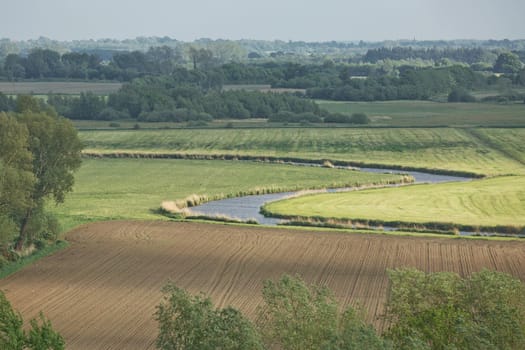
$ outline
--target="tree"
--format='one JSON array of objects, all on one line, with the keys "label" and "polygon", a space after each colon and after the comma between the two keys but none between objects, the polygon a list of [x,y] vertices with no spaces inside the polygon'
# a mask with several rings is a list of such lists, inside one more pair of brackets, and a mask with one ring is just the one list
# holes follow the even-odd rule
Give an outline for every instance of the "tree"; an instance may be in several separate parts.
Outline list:
[{"label": "tree", "polygon": [[7,350],[22,350],[26,349],[43,350],[63,350],[65,345],[64,341],[60,334],[53,329],[51,323],[40,313],[39,318],[41,325],[38,320],[33,319],[29,322],[31,327],[28,333],[23,329],[23,321],[21,316],[12,309],[11,305],[0,290],[0,348]]},{"label": "tree", "polygon": [[387,306],[386,320],[391,324],[385,335],[392,340],[396,349],[525,349],[525,288],[522,282],[506,274],[484,270],[473,274],[467,278],[462,278],[455,273],[443,272],[429,274],[413,269],[388,271],[391,283]]},{"label": "tree", "polygon": [[203,48],[198,49],[192,46],[189,49],[189,55],[192,61],[193,65],[193,69],[202,69],[206,70],[212,66],[214,58],[213,56],[213,52],[207,49]]},{"label": "tree", "polygon": [[521,69],[523,65],[518,56],[510,52],[504,52],[499,55],[495,63],[493,68],[494,72],[499,73],[517,73]]},{"label": "tree", "polygon": [[476,101],[475,97],[470,94],[469,92],[462,88],[455,88],[449,93],[448,98],[447,97],[448,102],[474,102]]},{"label": "tree", "polygon": [[156,318],[159,323],[159,332],[156,343],[157,348],[165,350],[188,349],[203,350],[222,349],[226,350],[243,349],[263,349],[262,344],[255,329],[249,321],[243,317],[241,313],[233,308],[215,309],[210,299],[202,295],[192,296],[185,291],[170,283],[163,288],[164,297],[162,302],[157,307]]},{"label": "tree", "polygon": [[64,118],[41,112],[24,112],[16,115],[18,121],[26,126],[28,133],[28,148],[32,155],[32,172],[35,179],[35,183],[30,196],[30,203],[21,218],[20,231],[15,248],[20,251],[28,239],[28,228],[34,213],[43,208],[43,203],[46,198],[53,198],[56,203],[62,203],[66,193],[72,190],[74,180],[73,172],[79,168],[81,163],[81,152],[82,146],[75,129],[70,121]]},{"label": "tree", "polygon": [[284,275],[277,283],[270,280],[264,282],[263,293],[264,305],[260,308],[257,323],[269,348],[312,350],[317,349],[385,349],[386,345],[371,326],[365,324],[361,317],[351,307],[342,313],[338,312],[339,306],[332,293],[328,288],[316,286],[308,286],[301,278]]},{"label": "tree", "polygon": [[16,237],[17,229],[16,221],[31,205],[31,194],[35,183],[35,179],[32,170],[32,155],[28,148],[28,140],[29,134],[26,126],[18,122],[16,118],[4,113],[0,113],[0,249],[2,250]]}]

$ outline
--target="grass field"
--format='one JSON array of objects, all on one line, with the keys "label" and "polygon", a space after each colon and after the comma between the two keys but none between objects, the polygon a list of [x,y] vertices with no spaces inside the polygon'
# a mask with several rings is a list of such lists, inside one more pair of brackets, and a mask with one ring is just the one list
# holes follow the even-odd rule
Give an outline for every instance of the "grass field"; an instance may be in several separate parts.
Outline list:
[{"label": "grass field", "polygon": [[160,288],[169,280],[192,293],[205,292],[218,307],[232,306],[238,308],[250,318],[254,318],[256,309],[262,300],[261,292],[263,279],[278,279],[283,273],[300,274],[307,282],[325,285],[334,291],[336,298],[344,305],[360,303],[366,313],[367,319],[381,329],[383,323],[381,319],[388,290],[387,268],[411,266],[427,272],[452,271],[464,276],[485,268],[508,273],[525,281],[525,246],[523,242],[513,242],[453,239],[438,239],[359,234],[352,235],[327,231],[307,231],[190,223],[152,222],[128,222],[114,221],[81,227],[68,234],[69,248],[42,259],[21,271],[0,281],[0,288],[25,319],[37,316],[40,310],[51,320],[53,327],[65,337],[67,349],[153,349],[158,328],[154,317],[155,307],[161,300]]},{"label": "grass field", "polygon": [[106,95],[118,91],[122,85],[122,83],[99,82],[0,82],[0,92],[10,95],[25,94],[45,95],[50,94],[68,94],[77,95],[83,92],[92,92],[98,95]]},{"label": "grass field", "polygon": [[420,224],[441,223],[483,227],[510,226],[523,229],[525,225],[525,176],[513,176],[471,181],[467,183],[430,184],[342,193],[335,193],[311,195],[270,203],[264,207],[268,211],[282,216],[315,217],[357,220],[372,220],[387,223],[415,223]]},{"label": "grass field", "polygon": [[85,159],[81,168],[76,175],[74,191],[67,196],[65,203],[58,206],[50,205],[49,209],[58,216],[66,230],[85,222],[113,219],[158,219],[162,217],[154,212],[160,208],[161,201],[181,199],[193,194],[205,194],[211,197],[222,197],[264,189],[280,191],[314,188],[339,187],[360,184],[377,183],[401,178],[396,175],[372,174],[346,170],[259,163],[250,162],[188,160],[133,159]]},{"label": "grass field", "polygon": [[369,102],[348,102],[318,101],[319,105],[330,112],[348,113],[366,113],[372,120],[371,126],[398,126],[402,127],[413,126],[429,127],[435,126],[525,126],[525,103],[503,105],[491,103],[451,103],[424,101],[401,101]]},{"label": "grass field", "polygon": [[[483,137],[471,131],[480,129],[448,128],[422,128],[400,129],[396,128],[336,129],[290,128],[292,129],[253,129],[231,130],[227,129],[159,130],[81,131],[80,136],[86,147],[86,152],[114,153],[139,152],[162,153],[202,154],[215,155],[219,154],[285,157],[295,157],[305,159],[326,159],[364,163],[470,172],[489,175],[502,174],[525,174],[525,168],[516,153],[520,154],[525,136],[525,129],[484,129],[480,131]],[[488,142],[491,137],[498,140]]]}]

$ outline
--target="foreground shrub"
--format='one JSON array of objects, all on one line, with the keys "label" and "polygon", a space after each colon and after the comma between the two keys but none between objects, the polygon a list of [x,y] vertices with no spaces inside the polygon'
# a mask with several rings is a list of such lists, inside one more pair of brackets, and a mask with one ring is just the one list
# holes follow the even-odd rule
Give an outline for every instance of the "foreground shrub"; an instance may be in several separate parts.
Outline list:
[{"label": "foreground shrub", "polygon": [[316,286],[308,286],[301,278],[284,275],[278,282],[264,281],[263,293],[264,305],[259,309],[258,324],[266,343],[270,348],[306,350],[313,349],[385,349],[386,345],[371,326],[367,325],[356,311],[350,308],[342,313],[338,312],[339,306],[332,293],[328,288]]},{"label": "foreground shrub", "polygon": [[468,278],[462,278],[455,273],[442,272],[429,274],[413,269],[389,271],[391,283],[390,293],[387,305],[387,320],[392,324],[385,336],[392,340],[397,349],[525,349],[525,289],[522,282],[506,274],[485,270],[473,274]]},{"label": "foreground shrub", "polygon": [[213,307],[211,300],[201,295],[193,296],[172,284],[169,284],[163,288],[164,296],[163,300],[157,308],[156,318],[159,323],[159,333],[156,343],[158,349],[193,349],[197,350],[216,349],[230,350],[237,349],[263,349],[259,336],[250,322],[238,311],[229,307],[221,310]]},{"label": "foreground shrub", "polygon": [[41,313],[38,320],[33,319],[29,322],[31,327],[28,332],[24,331],[23,326],[23,321],[20,315],[12,309],[11,305],[2,292],[0,292],[0,349],[13,350],[31,349],[38,350],[60,350],[64,349],[64,339],[55,331],[54,331],[49,320],[46,320]]}]

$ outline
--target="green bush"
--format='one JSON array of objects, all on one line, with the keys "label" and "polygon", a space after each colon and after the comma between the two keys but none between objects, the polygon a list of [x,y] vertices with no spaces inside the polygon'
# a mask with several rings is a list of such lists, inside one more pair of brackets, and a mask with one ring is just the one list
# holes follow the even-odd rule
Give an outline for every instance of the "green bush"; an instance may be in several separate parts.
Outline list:
[{"label": "green bush", "polygon": [[238,349],[263,349],[259,336],[252,324],[238,311],[229,307],[225,309],[215,309],[210,299],[202,295],[192,296],[185,291],[171,284],[169,284],[163,288],[164,297],[162,303],[157,306],[156,318],[159,323],[159,332],[156,343],[158,349],[181,349],[209,350],[218,349],[230,350]]},{"label": "green bush", "polygon": [[465,90],[460,88],[455,88],[449,93],[448,98],[447,97],[448,102],[476,102],[476,101],[475,97],[470,94]]},{"label": "green bush", "polygon": [[370,123],[370,119],[368,117],[365,113],[353,113],[350,119],[350,123],[355,124],[366,124]]},{"label": "green bush", "polygon": [[64,341],[60,334],[54,331],[50,322],[40,312],[39,320],[34,319],[30,320],[30,327],[29,332],[24,331],[23,321],[20,315],[13,310],[8,300],[6,299],[4,294],[0,290],[0,348],[5,349],[20,350],[24,349],[45,350],[60,350],[64,349],[65,345]]},{"label": "green bush", "polygon": [[385,335],[392,340],[396,349],[414,349],[416,344],[426,344],[428,349],[525,349],[525,288],[522,282],[506,274],[487,270],[476,273],[467,278],[462,278],[455,273],[441,272],[428,274],[414,269],[402,269],[389,272],[391,282],[386,317],[391,326]]},{"label": "green bush", "polygon": [[279,281],[275,282],[269,280],[264,282],[263,293],[264,304],[260,308],[257,322],[268,348],[312,350],[323,349],[386,349],[387,345],[377,334],[372,326],[366,324],[361,315],[351,308],[347,308],[343,313],[339,312],[340,308],[331,291],[327,287],[309,286],[300,278],[284,275]]}]

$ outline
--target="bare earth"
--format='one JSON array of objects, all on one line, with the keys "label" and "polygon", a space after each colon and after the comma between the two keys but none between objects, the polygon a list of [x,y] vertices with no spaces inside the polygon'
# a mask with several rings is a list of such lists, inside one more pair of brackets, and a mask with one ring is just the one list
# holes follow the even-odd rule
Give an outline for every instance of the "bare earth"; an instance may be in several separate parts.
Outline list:
[{"label": "bare earth", "polygon": [[270,278],[277,279],[282,273],[299,274],[311,283],[327,284],[344,304],[359,302],[368,310],[370,321],[381,327],[379,316],[382,312],[388,285],[385,269],[412,265],[425,271],[454,271],[463,275],[486,268],[507,272],[525,281],[525,243],[422,238],[304,231],[190,223],[150,222],[127,222],[119,221],[92,224],[78,228],[69,234],[70,247],[40,261],[0,282],[0,289],[4,290],[15,308],[27,319],[35,317],[41,309],[51,320],[54,326],[66,338],[67,349],[153,349],[158,327],[153,315],[161,297],[160,289],[169,279],[192,292],[202,291],[211,296],[218,306],[233,305],[252,317],[261,299],[262,280]]}]

